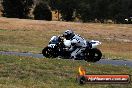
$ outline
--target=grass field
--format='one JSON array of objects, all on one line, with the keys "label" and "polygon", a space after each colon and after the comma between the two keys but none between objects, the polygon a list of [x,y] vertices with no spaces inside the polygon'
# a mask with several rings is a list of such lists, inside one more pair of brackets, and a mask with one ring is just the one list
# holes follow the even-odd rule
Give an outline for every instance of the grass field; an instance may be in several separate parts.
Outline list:
[{"label": "grass field", "polygon": [[[65,30],[70,28],[87,39],[93,39],[98,40],[102,42],[102,44],[99,48],[101,49],[103,53],[103,57],[113,59],[132,59],[132,26],[130,23],[129,25],[123,24],[112,24],[78,23],[69,22],[45,21],[38,21],[21,19],[14,19],[0,18],[0,51],[9,51],[26,52],[41,53],[41,50],[47,45],[49,40],[51,36],[55,35],[59,35],[63,33],[64,31]],[[106,65],[102,65],[94,63],[90,63],[83,61],[60,60],[56,59],[42,58],[43,59],[27,57],[10,56],[0,55],[0,88],[130,88],[132,87],[132,83],[128,84],[94,84],[78,85],[76,81],[75,80],[78,73],[78,67],[81,66],[85,67],[87,71],[87,74],[128,74],[132,75],[132,68],[130,68],[123,66],[117,67],[119,66]]]},{"label": "grass field", "polygon": [[76,81],[76,77],[78,74],[78,67],[81,66],[85,67],[87,72],[85,73],[90,74],[131,74],[132,76],[132,68],[125,67],[121,67],[108,65],[100,65],[93,63],[88,63],[84,61],[75,61],[67,60],[49,59],[40,59],[36,58],[24,57],[8,56],[0,55],[0,88],[130,88],[132,87],[132,83],[128,84],[91,84],[79,85]]},{"label": "grass field", "polygon": [[81,35],[86,39],[91,39],[98,40],[102,42],[102,45],[99,47],[103,53],[103,57],[107,58],[118,59],[132,59],[132,25],[130,24],[108,24],[88,23],[78,23],[68,22],[46,21],[38,21],[21,19],[14,19],[0,18],[0,51],[11,51],[26,52],[41,53],[41,50],[47,45],[49,40],[51,36],[56,35],[60,35],[67,29],[72,29],[77,33]]}]

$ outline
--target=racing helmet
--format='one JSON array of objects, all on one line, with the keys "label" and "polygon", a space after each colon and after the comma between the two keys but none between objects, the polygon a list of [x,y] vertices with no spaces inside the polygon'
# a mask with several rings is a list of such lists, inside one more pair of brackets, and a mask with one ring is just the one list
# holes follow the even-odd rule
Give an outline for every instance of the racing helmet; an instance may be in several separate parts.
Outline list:
[{"label": "racing helmet", "polygon": [[69,40],[75,35],[73,31],[71,30],[67,30],[63,33],[63,37],[64,37],[68,40]]}]

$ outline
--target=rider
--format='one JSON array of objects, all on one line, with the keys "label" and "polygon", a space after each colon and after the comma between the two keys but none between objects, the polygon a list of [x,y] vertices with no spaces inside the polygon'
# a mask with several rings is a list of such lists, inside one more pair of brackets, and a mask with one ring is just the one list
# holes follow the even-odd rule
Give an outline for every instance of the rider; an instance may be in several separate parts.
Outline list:
[{"label": "rider", "polygon": [[72,51],[71,56],[71,58],[77,59],[77,55],[78,55],[85,50],[85,49],[87,45],[86,40],[79,35],[74,33],[72,30],[67,30],[63,33],[63,37],[67,38],[66,39],[66,40],[70,40],[71,42],[71,49],[70,47],[69,51]]}]

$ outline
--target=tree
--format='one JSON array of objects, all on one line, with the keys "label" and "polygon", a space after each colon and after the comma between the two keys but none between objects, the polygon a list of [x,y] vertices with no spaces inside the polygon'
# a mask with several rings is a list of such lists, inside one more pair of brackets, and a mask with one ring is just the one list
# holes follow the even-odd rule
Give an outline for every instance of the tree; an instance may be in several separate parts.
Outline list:
[{"label": "tree", "polygon": [[94,21],[94,19],[98,19],[99,21],[104,22],[104,20],[112,19],[112,20],[117,22],[118,23],[124,23],[125,20],[123,19],[127,18],[132,17],[132,0],[82,0],[79,2],[79,6],[76,11],[77,11],[77,14],[79,14],[82,21],[83,20],[85,22]]},{"label": "tree", "polygon": [[103,21],[103,20],[108,18],[108,11],[109,13],[108,9],[108,5],[110,1],[111,0],[82,0],[79,5],[79,9],[77,9],[78,13],[78,15],[79,13],[83,22],[87,22],[94,21],[96,19],[100,20],[98,21]]},{"label": "tree", "polygon": [[90,12],[91,8],[90,4],[85,3],[81,3],[78,9],[76,10],[78,15],[76,16],[79,18],[84,22],[88,22],[92,20],[91,14],[91,10]]},{"label": "tree", "polygon": [[53,10],[57,10],[60,14],[61,12],[62,19],[66,21],[72,21],[74,19],[73,14],[77,6],[78,2],[78,0],[50,0],[50,5]]},{"label": "tree", "polygon": [[48,5],[48,4],[43,1],[41,2],[39,2],[36,6],[33,12],[34,16],[35,19],[38,20],[48,20],[48,21],[52,20],[52,13],[49,6]]},{"label": "tree", "polygon": [[15,18],[28,18],[28,15],[30,11],[33,4],[33,0],[3,0],[2,4],[3,6],[3,11],[2,9],[3,14],[2,15],[6,17]]},{"label": "tree", "polygon": [[115,0],[117,1],[113,0],[109,5],[109,17],[114,20],[118,23],[125,23],[125,18],[129,18],[131,16],[132,6],[131,8],[132,4],[131,5],[132,1],[132,0]]},{"label": "tree", "polygon": [[77,16],[78,17],[84,22],[90,22],[96,20],[94,19],[98,19],[98,21],[103,22],[105,21],[103,20],[107,20],[110,19],[118,23],[124,23],[124,19],[127,18],[132,17],[132,0],[46,0],[48,1],[50,5],[53,10],[58,10],[58,12],[60,12],[62,16],[62,20],[63,19],[67,21],[71,21],[75,19],[74,18],[73,13],[76,12],[75,17]]}]

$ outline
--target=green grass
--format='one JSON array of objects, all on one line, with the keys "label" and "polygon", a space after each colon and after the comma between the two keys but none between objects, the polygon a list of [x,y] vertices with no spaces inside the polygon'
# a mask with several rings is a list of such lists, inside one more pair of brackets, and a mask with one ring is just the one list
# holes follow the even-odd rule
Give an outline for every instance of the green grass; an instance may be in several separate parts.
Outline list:
[{"label": "green grass", "polygon": [[[107,57],[105,58],[124,59],[132,59],[132,34],[131,36],[132,30],[132,26],[127,24],[106,24],[86,23],[77,23],[69,22],[65,22],[49,21],[51,22],[45,21],[40,21],[28,20],[20,19],[22,20],[16,19],[9,19],[1,18],[2,21],[0,23],[0,51],[9,51],[26,52],[41,53],[42,49],[47,45],[51,36],[56,35],[60,35],[67,29],[73,29],[75,33],[77,33],[81,35],[86,39],[91,39],[98,40],[102,42],[102,45],[100,46],[99,47],[103,53],[103,56]],[[128,41],[130,42],[125,42]]]},{"label": "green grass", "polygon": [[[0,32],[0,51],[13,51],[22,52],[26,52],[41,53],[42,49],[47,45],[50,38],[54,35],[58,35],[62,34],[64,30],[47,30],[43,30],[25,29],[21,29],[7,30],[1,29]],[[123,59],[132,59],[131,43],[126,43],[120,42],[113,40],[104,40],[105,36],[100,36],[88,35],[88,38],[87,35],[83,35],[86,34],[83,32],[78,33],[82,35],[87,39],[96,39],[101,41],[102,43],[103,44],[99,47],[103,53],[103,57],[104,55],[106,58]]]},{"label": "green grass", "polygon": [[[94,63],[88,63],[84,61],[78,61],[64,60],[52,59],[40,58],[42,59],[36,58],[26,57],[10,56],[0,55],[0,88],[132,88],[132,83],[130,84],[94,84],[78,85],[75,79],[78,73],[78,67],[81,66],[85,67],[87,71],[87,74],[128,74],[132,75],[132,68],[127,67],[123,66],[117,67],[119,66],[106,65],[102,65]],[[57,25],[53,22],[36,23],[32,22],[26,23],[24,24],[20,22],[22,20],[19,20],[17,25],[17,20],[13,20],[15,21],[8,22],[8,25],[5,25],[5,23],[1,22],[0,25],[4,28],[0,29],[0,51],[9,51],[26,52],[41,53],[41,50],[47,45],[49,40],[51,36],[55,35],[59,35],[63,33],[63,31],[67,28],[73,28],[75,32],[81,35],[87,39],[91,39],[100,40],[103,44],[99,47],[103,53],[103,57],[114,59],[132,59],[132,44],[130,41],[129,43],[125,42],[117,41],[116,38],[127,39],[131,40],[131,25],[127,25],[105,24],[83,24],[65,23],[57,22]],[[107,40],[104,38],[109,38],[109,37],[113,37],[115,38],[111,40]],[[2,25],[8,26],[10,27],[5,27]],[[12,23],[15,22],[14,24]]]},{"label": "green grass", "polygon": [[130,68],[123,66],[122,67],[107,65],[101,65],[93,63],[88,63],[84,61],[78,61],[64,60],[52,59],[40,58],[42,59],[36,58],[26,57],[10,56],[0,55],[0,87],[3,88],[131,88],[132,84],[91,84],[79,85],[76,81],[76,77],[78,73],[78,67],[81,66],[85,67],[87,72],[87,74],[128,74],[132,75],[132,68]]},{"label": "green grass", "polygon": [[1,42],[0,46],[0,50],[3,51],[12,51],[25,52],[29,52],[40,53],[43,47],[47,45],[45,44],[48,43],[48,42],[50,38],[51,37],[46,38],[46,36],[45,38],[46,34],[41,32],[42,31],[28,30],[24,31],[26,30],[1,30],[0,33],[0,42]]}]

